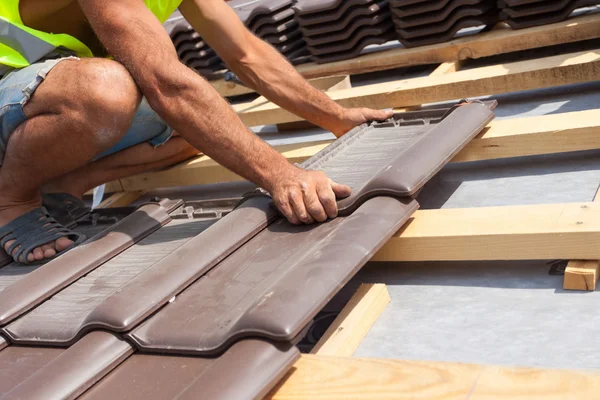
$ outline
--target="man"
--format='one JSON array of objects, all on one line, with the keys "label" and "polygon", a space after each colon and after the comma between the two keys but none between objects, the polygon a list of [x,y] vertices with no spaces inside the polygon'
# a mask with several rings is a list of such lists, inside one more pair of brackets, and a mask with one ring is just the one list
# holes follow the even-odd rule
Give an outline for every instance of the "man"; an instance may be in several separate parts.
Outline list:
[{"label": "man", "polygon": [[[248,130],[223,98],[201,77],[178,61],[173,45],[161,24],[177,7],[197,31],[247,85],[282,107],[340,136],[364,121],[389,118],[391,112],[366,109],[344,109],[306,82],[276,50],[250,33],[223,0],[1,0],[0,22],[9,27],[0,39],[0,145],[0,243],[15,260],[25,263],[46,262],[82,241],[80,236],[57,223],[41,208],[41,193],[66,193],[79,198],[89,189],[105,182],[177,163],[200,151],[231,170],[266,189],[283,215],[293,224],[320,222],[337,215],[336,198],[349,195],[350,188],[333,182],[321,172],[300,170]],[[32,52],[49,45],[53,51],[40,57]]]}]

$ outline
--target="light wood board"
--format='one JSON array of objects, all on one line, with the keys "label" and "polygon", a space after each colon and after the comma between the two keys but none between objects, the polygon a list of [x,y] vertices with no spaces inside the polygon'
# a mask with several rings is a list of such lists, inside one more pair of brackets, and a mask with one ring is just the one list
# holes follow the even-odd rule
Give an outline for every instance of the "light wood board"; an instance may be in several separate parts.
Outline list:
[{"label": "light wood board", "polygon": [[600,248],[597,244],[600,239],[600,203],[543,204],[519,206],[471,208],[463,209],[418,210],[408,223],[388,241],[372,259],[374,261],[427,261],[450,260],[537,260],[581,258],[579,259],[600,259]]},{"label": "light wood board", "polygon": [[[596,260],[572,260],[568,262],[565,272],[563,286],[564,290],[571,290],[592,291],[596,290],[598,280],[600,276],[600,261]],[[596,194],[594,200],[596,202],[600,202],[600,188]]]},{"label": "light wood board", "polygon": [[119,192],[115,193],[103,201],[99,204],[98,208],[111,208],[124,207],[128,206],[132,203],[139,199],[144,193],[144,191],[131,191],[129,192]]},{"label": "light wood board", "polygon": [[[369,107],[379,109],[411,106],[448,100],[551,87],[597,80],[600,75],[600,50],[594,50],[484,67],[433,76],[422,77],[388,82],[335,91],[327,93],[333,100],[346,107]],[[242,120],[249,126],[263,125],[297,121],[302,119],[272,103],[259,105],[246,103],[233,106]]]},{"label": "light wood board", "polygon": [[[217,91],[222,97],[228,97],[252,93],[256,93],[254,90],[245,86],[239,85],[233,82],[228,82],[222,79],[218,80],[210,81],[209,82]],[[339,75],[329,76],[323,77],[318,77],[313,79],[309,79],[310,83],[317,88],[323,90],[336,90],[336,86],[340,85],[340,88],[344,88],[344,86],[348,84],[341,82],[345,80],[349,83],[351,78],[347,75]]]},{"label": "light wood board", "polygon": [[302,355],[292,370],[266,398],[276,400],[425,400],[589,400],[598,398],[600,391],[600,371],[553,370],[547,369],[490,366],[458,363],[349,358],[312,355]]},{"label": "light wood board", "polygon": [[341,356],[352,356],[362,341],[390,301],[390,297],[385,284],[362,284],[357,291],[352,297],[312,350],[311,353],[320,355]]},{"label": "light wood board", "polygon": [[[477,138],[471,141],[452,161],[468,161],[543,154],[600,148],[600,109],[577,112],[497,121],[493,121]],[[162,187],[184,186],[242,180],[239,176],[221,166],[206,156],[200,156],[196,158],[164,171],[143,174],[121,180],[120,184],[126,191],[145,190]],[[331,141],[322,141],[300,144],[287,145],[275,147],[293,163],[301,163],[327,146]]]}]

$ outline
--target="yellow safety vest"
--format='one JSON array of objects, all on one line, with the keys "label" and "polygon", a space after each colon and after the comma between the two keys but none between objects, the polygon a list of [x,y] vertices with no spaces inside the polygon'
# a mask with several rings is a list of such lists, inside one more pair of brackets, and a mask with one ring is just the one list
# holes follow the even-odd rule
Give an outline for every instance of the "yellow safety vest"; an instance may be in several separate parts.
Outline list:
[{"label": "yellow safety vest", "polygon": [[[52,34],[27,27],[22,22],[19,11],[19,0],[0,0],[0,64],[10,68],[23,68],[39,60],[56,49],[61,48],[74,52],[78,57],[93,57],[92,52],[88,47],[76,38],[66,34]],[[163,24],[183,0],[144,0],[145,4]]]}]

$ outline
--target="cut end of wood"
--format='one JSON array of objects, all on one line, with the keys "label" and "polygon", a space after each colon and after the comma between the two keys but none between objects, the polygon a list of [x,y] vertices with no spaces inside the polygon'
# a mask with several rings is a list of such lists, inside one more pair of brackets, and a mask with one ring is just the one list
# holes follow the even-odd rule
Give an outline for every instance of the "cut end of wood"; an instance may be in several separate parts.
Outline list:
[{"label": "cut end of wood", "polygon": [[600,261],[592,260],[594,261],[574,260],[569,262],[565,271],[563,288],[566,290],[571,290],[592,291],[596,290],[598,279],[600,275]]}]

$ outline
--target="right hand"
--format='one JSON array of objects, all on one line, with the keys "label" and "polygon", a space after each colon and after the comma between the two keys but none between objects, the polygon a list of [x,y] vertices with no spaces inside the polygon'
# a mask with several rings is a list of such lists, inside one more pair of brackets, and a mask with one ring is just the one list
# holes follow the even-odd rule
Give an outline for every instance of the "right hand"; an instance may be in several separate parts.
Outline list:
[{"label": "right hand", "polygon": [[311,224],[315,222],[323,222],[329,218],[335,218],[338,213],[336,198],[343,198],[349,196],[351,192],[351,187],[336,183],[330,179],[322,171],[312,171],[304,170],[294,167],[291,173],[283,176],[274,184],[270,191],[275,205],[291,224]]}]

